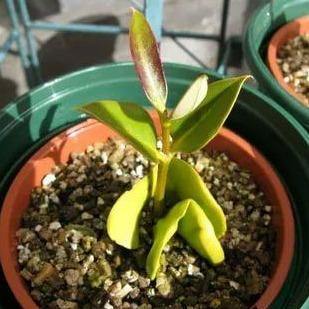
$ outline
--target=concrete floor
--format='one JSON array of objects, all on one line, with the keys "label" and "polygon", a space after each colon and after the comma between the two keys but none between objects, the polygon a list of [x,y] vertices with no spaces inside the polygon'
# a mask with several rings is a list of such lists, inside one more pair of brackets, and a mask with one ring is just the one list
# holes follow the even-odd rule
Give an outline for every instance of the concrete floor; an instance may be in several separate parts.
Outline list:
[{"label": "concrete floor", "polygon": [[[103,35],[77,34],[59,34],[52,32],[35,31],[42,72],[45,81],[55,77],[86,66],[114,61],[123,61],[130,60],[127,35],[120,35],[116,37]],[[118,24],[127,26],[130,17],[129,8],[132,4],[127,0],[27,0],[32,17],[56,22],[67,23],[76,21],[83,22]],[[221,10],[222,0],[165,0],[164,11],[164,25],[165,29],[185,30],[208,33],[218,33],[220,25]],[[28,90],[28,88],[20,61],[14,49],[0,66],[0,107]],[[262,1],[244,0],[231,0],[231,4],[227,30],[227,36],[242,35],[245,22],[255,6]],[[216,43],[203,40],[187,39],[178,40],[203,63],[209,67],[215,67],[218,48]],[[171,38],[163,38],[161,46],[163,61],[176,62],[195,65],[200,65],[186,53]],[[3,0],[0,0],[0,45],[5,39],[10,25]],[[242,65],[240,71],[248,70]]]}]

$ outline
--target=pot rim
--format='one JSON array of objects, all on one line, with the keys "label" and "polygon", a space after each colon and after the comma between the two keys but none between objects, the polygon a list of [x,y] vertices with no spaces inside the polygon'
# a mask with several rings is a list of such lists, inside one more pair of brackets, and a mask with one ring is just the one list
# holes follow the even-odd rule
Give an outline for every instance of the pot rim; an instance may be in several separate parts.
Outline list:
[{"label": "pot rim", "polygon": [[309,31],[309,15],[307,15],[296,19],[286,24],[278,29],[271,38],[268,45],[267,54],[267,63],[269,68],[271,72],[282,88],[283,88],[299,101],[303,106],[307,107],[304,102],[304,98],[301,94],[297,93],[291,85],[286,83],[280,67],[277,63],[277,57],[278,51],[288,40],[292,39],[301,34],[303,34]]},{"label": "pot rim", "polygon": [[[295,243],[295,227],[291,204],[286,191],[279,178],[269,162],[266,159],[257,149],[242,138],[228,129],[222,128],[216,138],[210,142],[208,147],[220,150],[226,149],[226,146],[232,146],[242,155],[247,155],[243,162],[239,163],[240,158],[231,158],[245,168],[252,161],[260,178],[267,177],[267,183],[262,189],[267,195],[273,193],[278,201],[277,205],[281,205],[278,209],[282,216],[281,218],[284,229],[280,230],[281,234],[278,248],[279,252],[276,265],[274,272],[267,287],[253,307],[262,309],[268,307],[273,301],[280,291],[288,274],[294,254],[293,250]],[[28,309],[33,308],[38,308],[32,299],[18,271],[17,261],[11,258],[16,252],[16,244],[11,242],[12,238],[9,227],[13,217],[12,204],[21,185],[20,180],[29,168],[33,168],[32,164],[37,160],[42,159],[42,155],[51,152],[55,152],[55,145],[62,145],[64,140],[69,140],[78,135],[81,131],[90,130],[96,126],[103,126],[108,136],[115,136],[115,133],[105,126],[93,120],[87,120],[72,127],[57,135],[37,150],[23,166],[11,184],[5,198],[0,216],[0,233],[2,235],[2,246],[0,246],[0,259],[6,279],[10,287],[16,298],[23,307]],[[53,161],[52,166],[58,163]],[[228,155],[230,151],[224,150]],[[262,187],[264,183],[258,183]],[[59,159],[62,162],[67,160]],[[89,140],[89,144],[93,143]],[[256,174],[254,178],[256,181]]]},{"label": "pot rim", "polygon": [[273,76],[267,64],[267,48],[269,40],[276,29],[284,24],[309,13],[309,0],[303,0],[291,1],[285,0],[280,3],[275,10],[271,2],[267,2],[262,4],[253,12],[248,21],[244,32],[243,49],[247,64],[258,82],[260,89],[279,105],[291,114],[307,131],[309,127],[309,109],[307,108],[283,88]]}]

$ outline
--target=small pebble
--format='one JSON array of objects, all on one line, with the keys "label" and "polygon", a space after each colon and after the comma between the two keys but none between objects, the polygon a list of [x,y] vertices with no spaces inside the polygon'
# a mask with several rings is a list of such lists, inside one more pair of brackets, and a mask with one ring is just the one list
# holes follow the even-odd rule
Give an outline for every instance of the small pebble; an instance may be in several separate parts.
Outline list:
[{"label": "small pebble", "polygon": [[57,230],[61,228],[61,226],[60,222],[56,221],[52,222],[49,224],[49,229],[52,230]]},{"label": "small pebble", "polygon": [[109,301],[107,301],[104,305],[104,307],[102,308],[107,309],[114,309],[114,306],[111,305]]},{"label": "small pebble", "polygon": [[240,284],[234,281],[229,281],[230,286],[234,288],[236,290],[238,290],[240,286]]},{"label": "small pebble", "polygon": [[87,212],[83,212],[81,215],[81,219],[84,220],[88,220],[93,219],[94,216],[91,214]]},{"label": "small pebble", "polygon": [[48,174],[43,178],[42,183],[42,185],[45,186],[49,186],[56,180],[56,176],[53,174]]},{"label": "small pebble", "polygon": [[35,226],[35,230],[36,232],[40,232],[41,228],[42,230],[42,225],[39,224]]}]

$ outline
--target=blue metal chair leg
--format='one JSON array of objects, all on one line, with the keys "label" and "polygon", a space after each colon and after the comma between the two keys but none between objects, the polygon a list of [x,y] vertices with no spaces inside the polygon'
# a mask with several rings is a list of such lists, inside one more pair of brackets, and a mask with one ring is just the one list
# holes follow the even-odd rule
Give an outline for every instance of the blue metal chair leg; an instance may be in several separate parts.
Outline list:
[{"label": "blue metal chair leg", "polygon": [[42,80],[39,63],[36,45],[35,39],[30,26],[31,22],[27,7],[25,0],[19,0],[18,2],[21,13],[21,20],[25,30],[27,44],[29,55],[31,62],[32,72],[33,70],[35,84],[38,84],[42,82]]},{"label": "blue metal chair leg", "polygon": [[4,42],[2,46],[0,46],[0,65],[3,62],[7,54],[10,50],[12,46],[16,40],[16,32],[13,30],[12,29],[8,37],[5,42]]},{"label": "blue metal chair leg", "polygon": [[10,19],[12,29],[9,37],[6,42],[2,48],[2,56],[0,62],[4,59],[7,53],[11,48],[12,44],[16,42],[18,51],[22,64],[29,87],[33,84],[30,61],[29,61],[26,50],[25,45],[23,41],[21,31],[20,33],[19,20],[15,5],[14,0],[5,0],[6,5],[8,14]]},{"label": "blue metal chair leg", "polygon": [[222,58],[224,54],[224,50],[226,46],[225,47],[226,41],[226,33],[228,14],[229,12],[230,0],[224,0],[223,3],[221,19],[221,23],[219,41],[219,48],[217,58],[217,68],[219,67],[222,62]]},{"label": "blue metal chair leg", "polygon": [[145,4],[144,11],[145,15],[153,30],[157,40],[159,43],[161,40],[162,35],[162,31],[163,5],[163,0],[145,0]]}]

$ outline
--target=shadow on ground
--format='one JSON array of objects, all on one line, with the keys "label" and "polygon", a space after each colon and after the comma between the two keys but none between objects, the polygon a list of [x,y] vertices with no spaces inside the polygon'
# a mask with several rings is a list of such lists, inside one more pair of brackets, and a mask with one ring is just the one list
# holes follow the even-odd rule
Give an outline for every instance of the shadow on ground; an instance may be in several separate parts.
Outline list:
[{"label": "shadow on ground", "polygon": [[17,86],[15,82],[9,79],[0,76],[0,95],[1,93],[0,102],[0,108],[4,107],[6,104],[16,98],[17,94]]},{"label": "shadow on ground", "polygon": [[[116,36],[112,35],[96,33],[58,33],[45,43],[41,47],[39,51],[39,59],[41,64],[41,68],[43,80],[49,80],[69,72],[89,66],[113,61],[113,54],[115,47]],[[76,23],[91,23],[97,25],[119,25],[118,19],[114,16],[93,16],[73,21]]]},{"label": "shadow on ground", "polygon": [[39,0],[27,0],[27,6],[29,13],[30,17],[32,20],[41,19],[45,17],[59,13],[61,9],[60,5],[59,0],[43,0],[45,1]]}]

